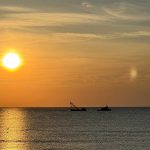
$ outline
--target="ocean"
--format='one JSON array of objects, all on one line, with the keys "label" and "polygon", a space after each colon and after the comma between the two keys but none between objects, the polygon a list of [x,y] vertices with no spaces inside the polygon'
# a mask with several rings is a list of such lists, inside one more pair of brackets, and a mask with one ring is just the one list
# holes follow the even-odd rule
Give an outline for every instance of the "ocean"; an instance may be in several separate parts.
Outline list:
[{"label": "ocean", "polygon": [[71,111],[66,108],[0,108],[0,150],[150,150],[150,108],[112,108],[112,111],[108,112],[96,111],[96,108],[90,108],[86,111],[81,112],[79,111]]}]

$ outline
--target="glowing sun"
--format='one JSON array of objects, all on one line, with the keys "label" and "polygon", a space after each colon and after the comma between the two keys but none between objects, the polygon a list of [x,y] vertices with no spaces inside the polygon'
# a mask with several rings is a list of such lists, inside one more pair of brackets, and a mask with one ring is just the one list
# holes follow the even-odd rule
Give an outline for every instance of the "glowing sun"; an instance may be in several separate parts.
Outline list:
[{"label": "glowing sun", "polygon": [[19,54],[11,52],[9,53],[7,53],[2,59],[2,65],[7,69],[11,71],[13,71],[17,69],[22,65],[22,61],[20,56],[19,55]]}]

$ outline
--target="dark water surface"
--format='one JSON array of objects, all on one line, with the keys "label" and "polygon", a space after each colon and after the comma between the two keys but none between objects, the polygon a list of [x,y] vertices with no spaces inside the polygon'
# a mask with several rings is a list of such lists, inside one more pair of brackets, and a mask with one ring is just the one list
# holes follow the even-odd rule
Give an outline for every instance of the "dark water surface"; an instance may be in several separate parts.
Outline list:
[{"label": "dark water surface", "polygon": [[84,112],[72,112],[68,110],[59,109],[25,108],[0,108],[0,150],[4,149],[5,150],[42,150],[46,149],[53,150],[150,150],[150,108],[115,108],[110,112],[99,112],[94,109],[90,109]]}]

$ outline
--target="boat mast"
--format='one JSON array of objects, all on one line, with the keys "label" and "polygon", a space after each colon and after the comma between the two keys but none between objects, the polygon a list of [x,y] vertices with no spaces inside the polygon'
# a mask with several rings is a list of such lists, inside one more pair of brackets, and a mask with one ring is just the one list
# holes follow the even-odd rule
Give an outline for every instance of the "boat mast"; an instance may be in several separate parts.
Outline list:
[{"label": "boat mast", "polygon": [[70,106],[74,108],[79,109],[75,104],[72,104],[74,103],[70,101]]}]

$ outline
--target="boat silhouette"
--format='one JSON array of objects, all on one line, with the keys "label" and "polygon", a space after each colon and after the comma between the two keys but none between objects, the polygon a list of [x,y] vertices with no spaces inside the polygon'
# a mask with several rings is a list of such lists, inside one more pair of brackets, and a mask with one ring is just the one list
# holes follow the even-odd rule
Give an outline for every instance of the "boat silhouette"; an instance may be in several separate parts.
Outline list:
[{"label": "boat silhouette", "polygon": [[111,111],[111,107],[110,109],[106,104],[106,106],[99,109],[96,111]]},{"label": "boat silhouette", "polygon": [[70,111],[87,111],[87,109],[83,107],[84,108],[81,108],[77,107],[74,103],[70,101]]}]

